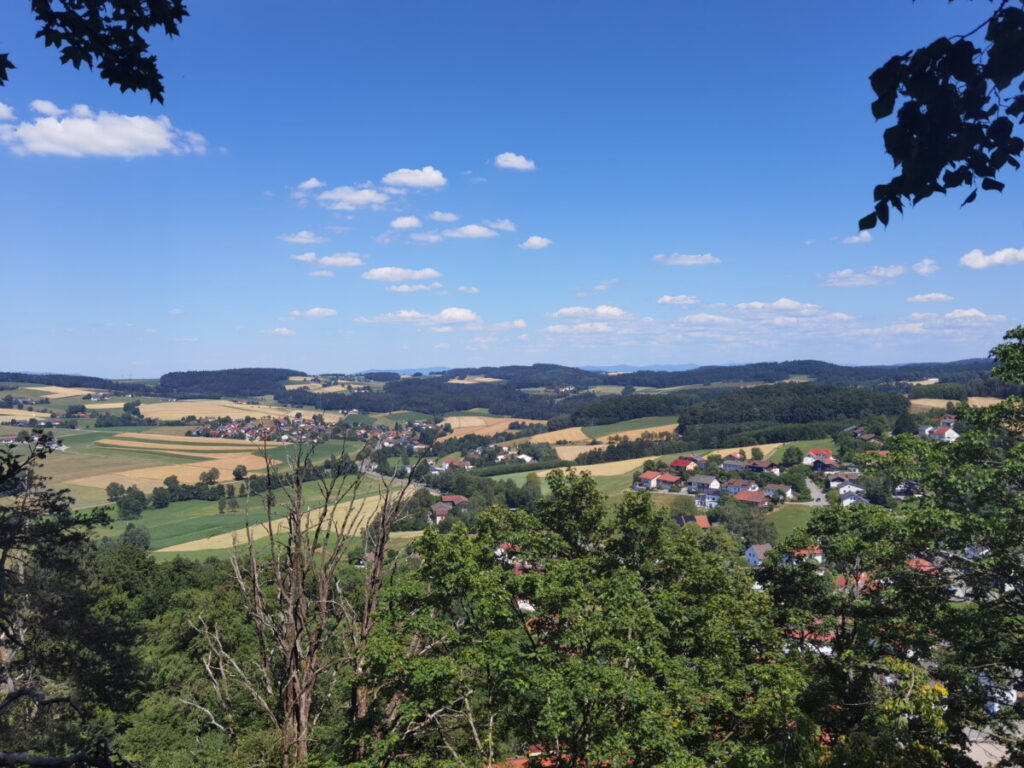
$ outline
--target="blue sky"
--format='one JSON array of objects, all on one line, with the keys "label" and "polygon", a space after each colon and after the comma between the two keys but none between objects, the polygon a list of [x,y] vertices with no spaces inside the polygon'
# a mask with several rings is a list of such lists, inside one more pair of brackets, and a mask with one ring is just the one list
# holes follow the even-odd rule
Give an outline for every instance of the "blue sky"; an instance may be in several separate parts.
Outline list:
[{"label": "blue sky", "polygon": [[165,105],[110,87],[89,71],[76,72],[36,41],[26,2],[5,8],[0,46],[18,65],[0,96],[0,258],[13,334],[7,334],[0,368],[140,377],[186,368],[275,365],[318,371],[545,362],[572,364],[705,364],[814,357],[847,364],[945,360],[983,355],[1021,317],[1023,177],[961,210],[959,197],[930,201],[867,237],[858,237],[856,221],[870,209],[872,186],[890,177],[867,77],[888,56],[976,25],[987,5],[890,0],[838,3],[529,1],[517,2],[252,3],[193,3],[179,39],[153,38],[167,86]]}]

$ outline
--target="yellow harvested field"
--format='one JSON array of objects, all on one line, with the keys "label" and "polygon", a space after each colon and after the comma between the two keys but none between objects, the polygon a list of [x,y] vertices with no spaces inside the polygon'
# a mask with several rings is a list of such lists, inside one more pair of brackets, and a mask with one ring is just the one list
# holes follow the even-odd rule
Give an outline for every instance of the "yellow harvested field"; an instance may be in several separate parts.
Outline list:
[{"label": "yellow harvested field", "polygon": [[80,388],[56,386],[30,385],[32,389],[46,392],[50,399],[56,399],[72,397],[82,397],[98,390]]},{"label": "yellow harvested field", "polygon": [[[145,492],[151,492],[153,488],[162,485],[164,478],[174,474],[182,483],[197,483],[201,474],[213,468],[219,469],[222,478],[230,479],[231,472],[236,465],[243,464],[248,467],[264,467],[264,458],[254,454],[229,454],[207,456],[198,461],[189,463],[160,465],[69,479],[68,484],[97,488],[105,488],[110,482],[117,482],[126,486],[135,485]],[[280,463],[272,460],[272,464]]]},{"label": "yellow harvested field", "polygon": [[218,452],[225,453],[237,451],[245,453],[253,451],[253,445],[242,441],[235,441],[235,445],[227,446],[211,442],[208,446],[191,443],[178,444],[158,441],[154,442],[135,440],[127,440],[111,438],[105,438],[95,441],[97,445],[129,449],[172,452],[187,455],[191,453],[202,453]]},{"label": "yellow harvested field", "polygon": [[[140,410],[143,416],[156,419],[177,420],[190,415],[200,418],[207,417],[217,417],[242,418],[246,416],[261,417],[287,417],[301,412],[303,418],[310,417],[319,411],[307,410],[298,411],[284,407],[235,403],[225,400],[181,400],[179,401],[151,403],[140,406]],[[324,418],[329,421],[338,421],[344,418],[344,414],[324,412]]]},{"label": "yellow harvested field", "polygon": [[[587,465],[575,468],[577,472],[586,472],[595,477],[606,477],[619,475],[628,473],[642,466],[650,457],[637,458]],[[541,478],[546,477],[551,470],[542,470],[535,473]]]},{"label": "yellow harvested field", "polygon": [[[242,528],[236,531],[216,535],[175,545],[157,551],[164,552],[189,552],[220,549],[230,549],[237,545],[244,545],[247,540],[246,529]],[[357,533],[365,527],[366,522],[380,510],[383,498],[378,495],[354,501],[351,508],[348,504],[340,505],[334,514],[335,520],[342,520],[349,515],[354,515],[354,529],[351,533]],[[270,523],[264,522],[249,526],[254,540],[263,539],[270,535]],[[286,518],[279,518],[272,523],[275,534],[286,532],[288,522]]]},{"label": "yellow harvested field", "polygon": [[[150,431],[144,432],[133,432],[117,433],[114,437],[118,439],[127,440],[161,441],[177,443],[193,443],[200,445],[220,446],[231,449],[243,446],[248,450],[252,450],[253,444],[243,440],[237,440],[225,438],[214,438],[171,434],[167,433],[157,433]],[[268,445],[283,445],[287,443],[269,440]]]},{"label": "yellow harvested field", "polygon": [[533,441],[553,444],[559,441],[564,441],[570,443],[589,443],[593,440],[585,434],[581,428],[577,427],[570,427],[536,435],[530,438]]},{"label": "yellow harvested field", "polygon": [[445,383],[454,384],[465,384],[467,385],[485,383],[495,383],[503,381],[503,379],[487,377],[485,376],[469,376],[464,378],[456,378],[450,379]]},{"label": "yellow harvested field", "polygon": [[580,454],[604,446],[578,445],[557,445],[553,448],[560,459],[570,461],[574,461]]},{"label": "yellow harvested field", "polygon": [[939,378],[935,377],[914,381],[906,381],[901,382],[912,386],[927,386],[933,384],[939,383]]},{"label": "yellow harvested field", "polygon": [[50,418],[49,411],[35,411],[7,408],[0,408],[0,420],[22,419],[41,418]]},{"label": "yellow harvested field", "polygon": [[949,400],[938,398],[919,398],[910,400],[911,410],[912,413],[920,413],[935,409],[945,409]]},{"label": "yellow harvested field", "polygon": [[452,426],[452,433],[437,439],[457,438],[472,434],[483,436],[491,436],[508,430],[510,423],[515,422],[533,424],[542,422],[535,420],[518,418],[514,419],[502,417],[464,415],[466,416],[452,416],[444,421]]},{"label": "yellow harvested field", "polygon": [[123,399],[113,400],[93,402],[88,402],[84,403],[87,410],[108,409],[123,409],[124,403],[127,402]]},{"label": "yellow harvested field", "polygon": [[977,396],[968,398],[968,405],[978,408],[983,407],[989,407],[997,404],[1003,401],[1003,398],[991,397],[985,397]]},{"label": "yellow harvested field", "polygon": [[294,381],[301,382],[312,381],[313,377],[303,376],[292,376],[288,378],[288,381]]},{"label": "yellow harvested field", "polygon": [[717,454],[723,458],[732,453],[737,453],[742,450],[749,459],[754,448],[760,448],[766,458],[780,447],[786,444],[782,442],[775,443],[740,446],[732,448],[718,449],[708,452],[708,456]]}]

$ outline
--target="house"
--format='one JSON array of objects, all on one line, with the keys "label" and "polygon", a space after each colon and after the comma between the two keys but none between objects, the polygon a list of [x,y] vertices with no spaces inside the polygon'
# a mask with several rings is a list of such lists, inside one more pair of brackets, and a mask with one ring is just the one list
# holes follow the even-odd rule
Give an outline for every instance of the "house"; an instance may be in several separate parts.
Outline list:
[{"label": "house", "polygon": [[839,468],[839,463],[833,458],[827,458],[815,460],[811,466],[814,472],[825,472],[834,471]]},{"label": "house", "polygon": [[719,505],[721,498],[721,490],[710,490],[706,492],[698,494],[696,500],[697,507],[698,506],[705,509],[714,509]]},{"label": "house", "polygon": [[832,489],[837,491],[842,496],[853,494],[865,494],[865,488],[848,480],[843,480],[842,482],[832,485]]},{"label": "house", "polygon": [[867,499],[858,493],[854,492],[841,494],[840,502],[843,507],[848,507],[854,504],[868,503]]},{"label": "house", "polygon": [[770,501],[768,497],[764,492],[758,491],[750,491],[744,490],[734,494],[733,497],[736,501],[753,506],[760,509],[765,509],[770,507]]},{"label": "house", "polygon": [[695,493],[706,492],[710,490],[717,490],[721,488],[721,484],[715,477],[708,475],[694,475],[689,478],[688,486],[691,493]]},{"label": "house", "polygon": [[688,524],[694,524],[702,530],[708,530],[712,527],[709,518],[705,515],[695,515],[677,516],[672,519],[681,526]]},{"label": "house", "polygon": [[737,454],[730,454],[724,458],[721,464],[721,469],[726,472],[737,471],[745,471],[748,462]]},{"label": "house", "polygon": [[657,479],[657,486],[664,490],[671,490],[680,483],[682,479],[680,476],[669,474],[661,474]]},{"label": "house", "polygon": [[822,448],[812,448],[807,452],[802,461],[803,464],[809,466],[814,466],[815,462],[822,461],[833,460],[833,458],[831,450]]},{"label": "house", "polygon": [[734,495],[743,491],[759,491],[759,486],[755,481],[738,478],[733,478],[727,481],[723,489],[727,492]]},{"label": "house", "polygon": [[754,460],[747,462],[746,467],[747,471],[759,473],[769,473],[777,476],[781,474],[781,470],[778,464],[772,461],[763,459],[761,460]]},{"label": "house", "polygon": [[680,471],[685,471],[687,472],[696,470],[698,468],[698,464],[690,458],[678,458],[670,463],[670,468]]},{"label": "house", "polygon": [[810,559],[819,564],[824,564],[824,555],[823,550],[817,545],[811,547],[795,551],[785,557],[787,563],[792,564],[806,559]]},{"label": "house", "polygon": [[791,486],[784,484],[767,484],[764,488],[765,492],[772,496],[774,498],[780,500],[788,500],[794,498],[794,493]]},{"label": "house", "polygon": [[753,567],[760,567],[763,563],[767,555],[774,547],[770,544],[756,544],[749,546],[745,552],[746,561]]},{"label": "house", "polygon": [[893,497],[899,499],[905,499],[923,495],[919,483],[912,480],[904,480],[897,483],[892,492]]},{"label": "house", "polygon": [[954,442],[961,436],[952,427],[940,426],[934,430],[929,436],[931,439],[948,443]]},{"label": "house", "polygon": [[697,454],[692,454],[681,457],[682,459],[691,461],[695,463],[699,469],[703,469],[707,467],[707,462],[706,458]]},{"label": "house", "polygon": [[444,521],[452,508],[452,505],[444,502],[438,502],[430,506],[430,513],[428,519],[431,524],[437,525]]},{"label": "house", "polygon": [[956,415],[950,414],[946,414],[940,418],[938,423],[940,427],[953,427],[955,424],[957,419]]},{"label": "house", "polygon": [[442,502],[450,504],[454,507],[460,509],[467,509],[469,506],[469,499],[462,495],[452,494],[450,495],[442,495],[441,500]]},{"label": "house", "polygon": [[645,489],[649,490],[657,488],[659,479],[662,473],[654,470],[650,470],[644,472],[637,477],[634,483],[634,488],[639,489]]},{"label": "house", "polygon": [[534,462],[534,457],[526,454],[518,454],[515,458],[520,461],[527,463]]}]

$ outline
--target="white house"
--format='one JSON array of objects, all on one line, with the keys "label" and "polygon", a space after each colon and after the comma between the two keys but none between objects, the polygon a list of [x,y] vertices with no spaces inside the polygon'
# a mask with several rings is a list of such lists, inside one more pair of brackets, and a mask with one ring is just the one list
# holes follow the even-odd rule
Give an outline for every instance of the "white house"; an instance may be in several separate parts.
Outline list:
[{"label": "white house", "polygon": [[774,548],[771,544],[757,544],[749,546],[745,552],[745,558],[749,565],[753,567],[760,567],[763,563],[768,552]]}]

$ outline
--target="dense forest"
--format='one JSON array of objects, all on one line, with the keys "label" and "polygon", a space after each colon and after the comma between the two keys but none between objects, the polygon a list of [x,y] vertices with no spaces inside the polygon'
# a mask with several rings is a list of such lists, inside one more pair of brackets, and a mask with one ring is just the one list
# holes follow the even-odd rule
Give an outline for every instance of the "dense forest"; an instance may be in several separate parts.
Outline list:
[{"label": "dense forest", "polygon": [[282,383],[292,376],[306,376],[302,371],[286,369],[262,368],[241,368],[210,371],[171,372],[160,377],[158,391],[162,394],[197,396],[231,396],[244,397],[278,393],[283,391]]}]

